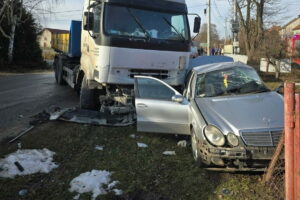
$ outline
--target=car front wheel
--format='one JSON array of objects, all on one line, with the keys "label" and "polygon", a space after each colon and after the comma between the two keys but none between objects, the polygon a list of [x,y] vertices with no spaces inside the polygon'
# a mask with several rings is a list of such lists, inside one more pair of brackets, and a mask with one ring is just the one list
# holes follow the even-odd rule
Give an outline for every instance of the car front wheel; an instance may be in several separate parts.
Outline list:
[{"label": "car front wheel", "polygon": [[194,129],[192,129],[191,134],[191,142],[193,157],[195,161],[198,166],[203,167],[204,165],[202,161],[201,160],[199,149],[199,140],[196,135]]}]

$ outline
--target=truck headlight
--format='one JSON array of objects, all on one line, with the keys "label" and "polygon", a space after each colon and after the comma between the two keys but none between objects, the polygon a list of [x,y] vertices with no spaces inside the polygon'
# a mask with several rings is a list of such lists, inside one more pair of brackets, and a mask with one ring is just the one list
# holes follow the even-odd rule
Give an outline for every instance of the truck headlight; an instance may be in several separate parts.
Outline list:
[{"label": "truck headlight", "polygon": [[209,125],[205,128],[204,133],[208,141],[212,144],[216,146],[223,146],[225,143],[225,138],[223,133],[216,127],[212,125]]},{"label": "truck headlight", "polygon": [[233,133],[229,133],[227,136],[227,139],[229,143],[231,146],[235,147],[239,145],[239,141],[238,137],[234,134]]}]

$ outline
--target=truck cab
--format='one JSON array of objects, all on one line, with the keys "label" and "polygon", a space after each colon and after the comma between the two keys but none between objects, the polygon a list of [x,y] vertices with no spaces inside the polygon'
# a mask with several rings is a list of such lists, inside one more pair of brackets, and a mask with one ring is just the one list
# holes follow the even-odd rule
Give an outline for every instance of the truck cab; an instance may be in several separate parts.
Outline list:
[{"label": "truck cab", "polygon": [[[191,37],[187,7],[185,0],[89,0],[85,0],[84,5],[81,38],[81,50],[80,63],[70,70],[65,68],[71,68],[66,66],[60,67],[65,71],[63,77],[72,86],[80,91],[80,106],[85,109],[95,109],[105,110],[105,106],[119,104],[125,105],[129,104],[133,105],[132,101],[134,93],[133,87],[134,83],[134,76],[139,75],[156,77],[175,87],[179,87],[183,86],[190,55],[191,45]],[[200,26],[200,17],[196,15],[194,25],[194,33],[199,32]],[[72,78],[66,78],[71,74]]]}]

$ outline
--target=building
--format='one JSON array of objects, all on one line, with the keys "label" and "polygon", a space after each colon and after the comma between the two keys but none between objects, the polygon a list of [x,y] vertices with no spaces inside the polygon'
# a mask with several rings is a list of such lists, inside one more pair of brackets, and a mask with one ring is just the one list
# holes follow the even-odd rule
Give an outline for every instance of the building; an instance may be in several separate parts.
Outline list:
[{"label": "building", "polygon": [[300,14],[298,17],[290,21],[290,22],[283,26],[281,30],[280,29],[280,33],[281,37],[285,39],[285,38],[289,38],[293,36],[294,34],[294,28],[300,25]]},{"label": "building", "polygon": [[60,49],[58,50],[66,52],[68,51],[69,41],[69,32],[70,31],[57,29],[56,29],[47,28],[43,29],[39,35],[38,40],[40,47],[42,51],[42,56],[44,59],[45,60],[53,60],[53,59],[55,55],[56,54],[54,50]]},{"label": "building", "polygon": [[55,42],[55,38],[59,37],[63,37],[67,38],[64,40],[68,40],[69,35],[69,31],[65,30],[56,29],[46,28],[45,29],[44,28],[40,34],[39,39],[39,44],[41,48],[53,48],[53,42]]},{"label": "building", "polygon": [[296,26],[293,30],[293,35],[300,35],[300,25]]}]

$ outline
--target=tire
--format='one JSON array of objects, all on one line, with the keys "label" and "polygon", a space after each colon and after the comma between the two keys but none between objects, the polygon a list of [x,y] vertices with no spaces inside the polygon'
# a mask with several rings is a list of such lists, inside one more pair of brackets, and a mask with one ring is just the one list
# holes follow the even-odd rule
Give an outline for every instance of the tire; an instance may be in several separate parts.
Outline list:
[{"label": "tire", "polygon": [[191,141],[192,151],[193,157],[197,166],[202,167],[204,167],[204,164],[201,159],[199,151],[199,147],[198,146],[199,140],[196,135],[194,129],[192,129],[191,132]]},{"label": "tire", "polygon": [[81,86],[80,93],[80,107],[81,109],[92,110],[96,110],[100,108],[100,105],[98,97],[98,93],[96,89],[89,89],[88,86],[88,81],[85,75],[84,75]]},{"label": "tire", "polygon": [[65,85],[65,81],[63,79],[63,59],[60,55],[57,60],[57,66],[56,64],[57,68],[56,66],[57,71],[56,69],[57,77],[57,83],[60,85]]},{"label": "tire", "polygon": [[55,78],[57,84],[58,82],[58,68],[57,70],[58,66],[58,60],[56,56],[53,63],[53,67]]}]

